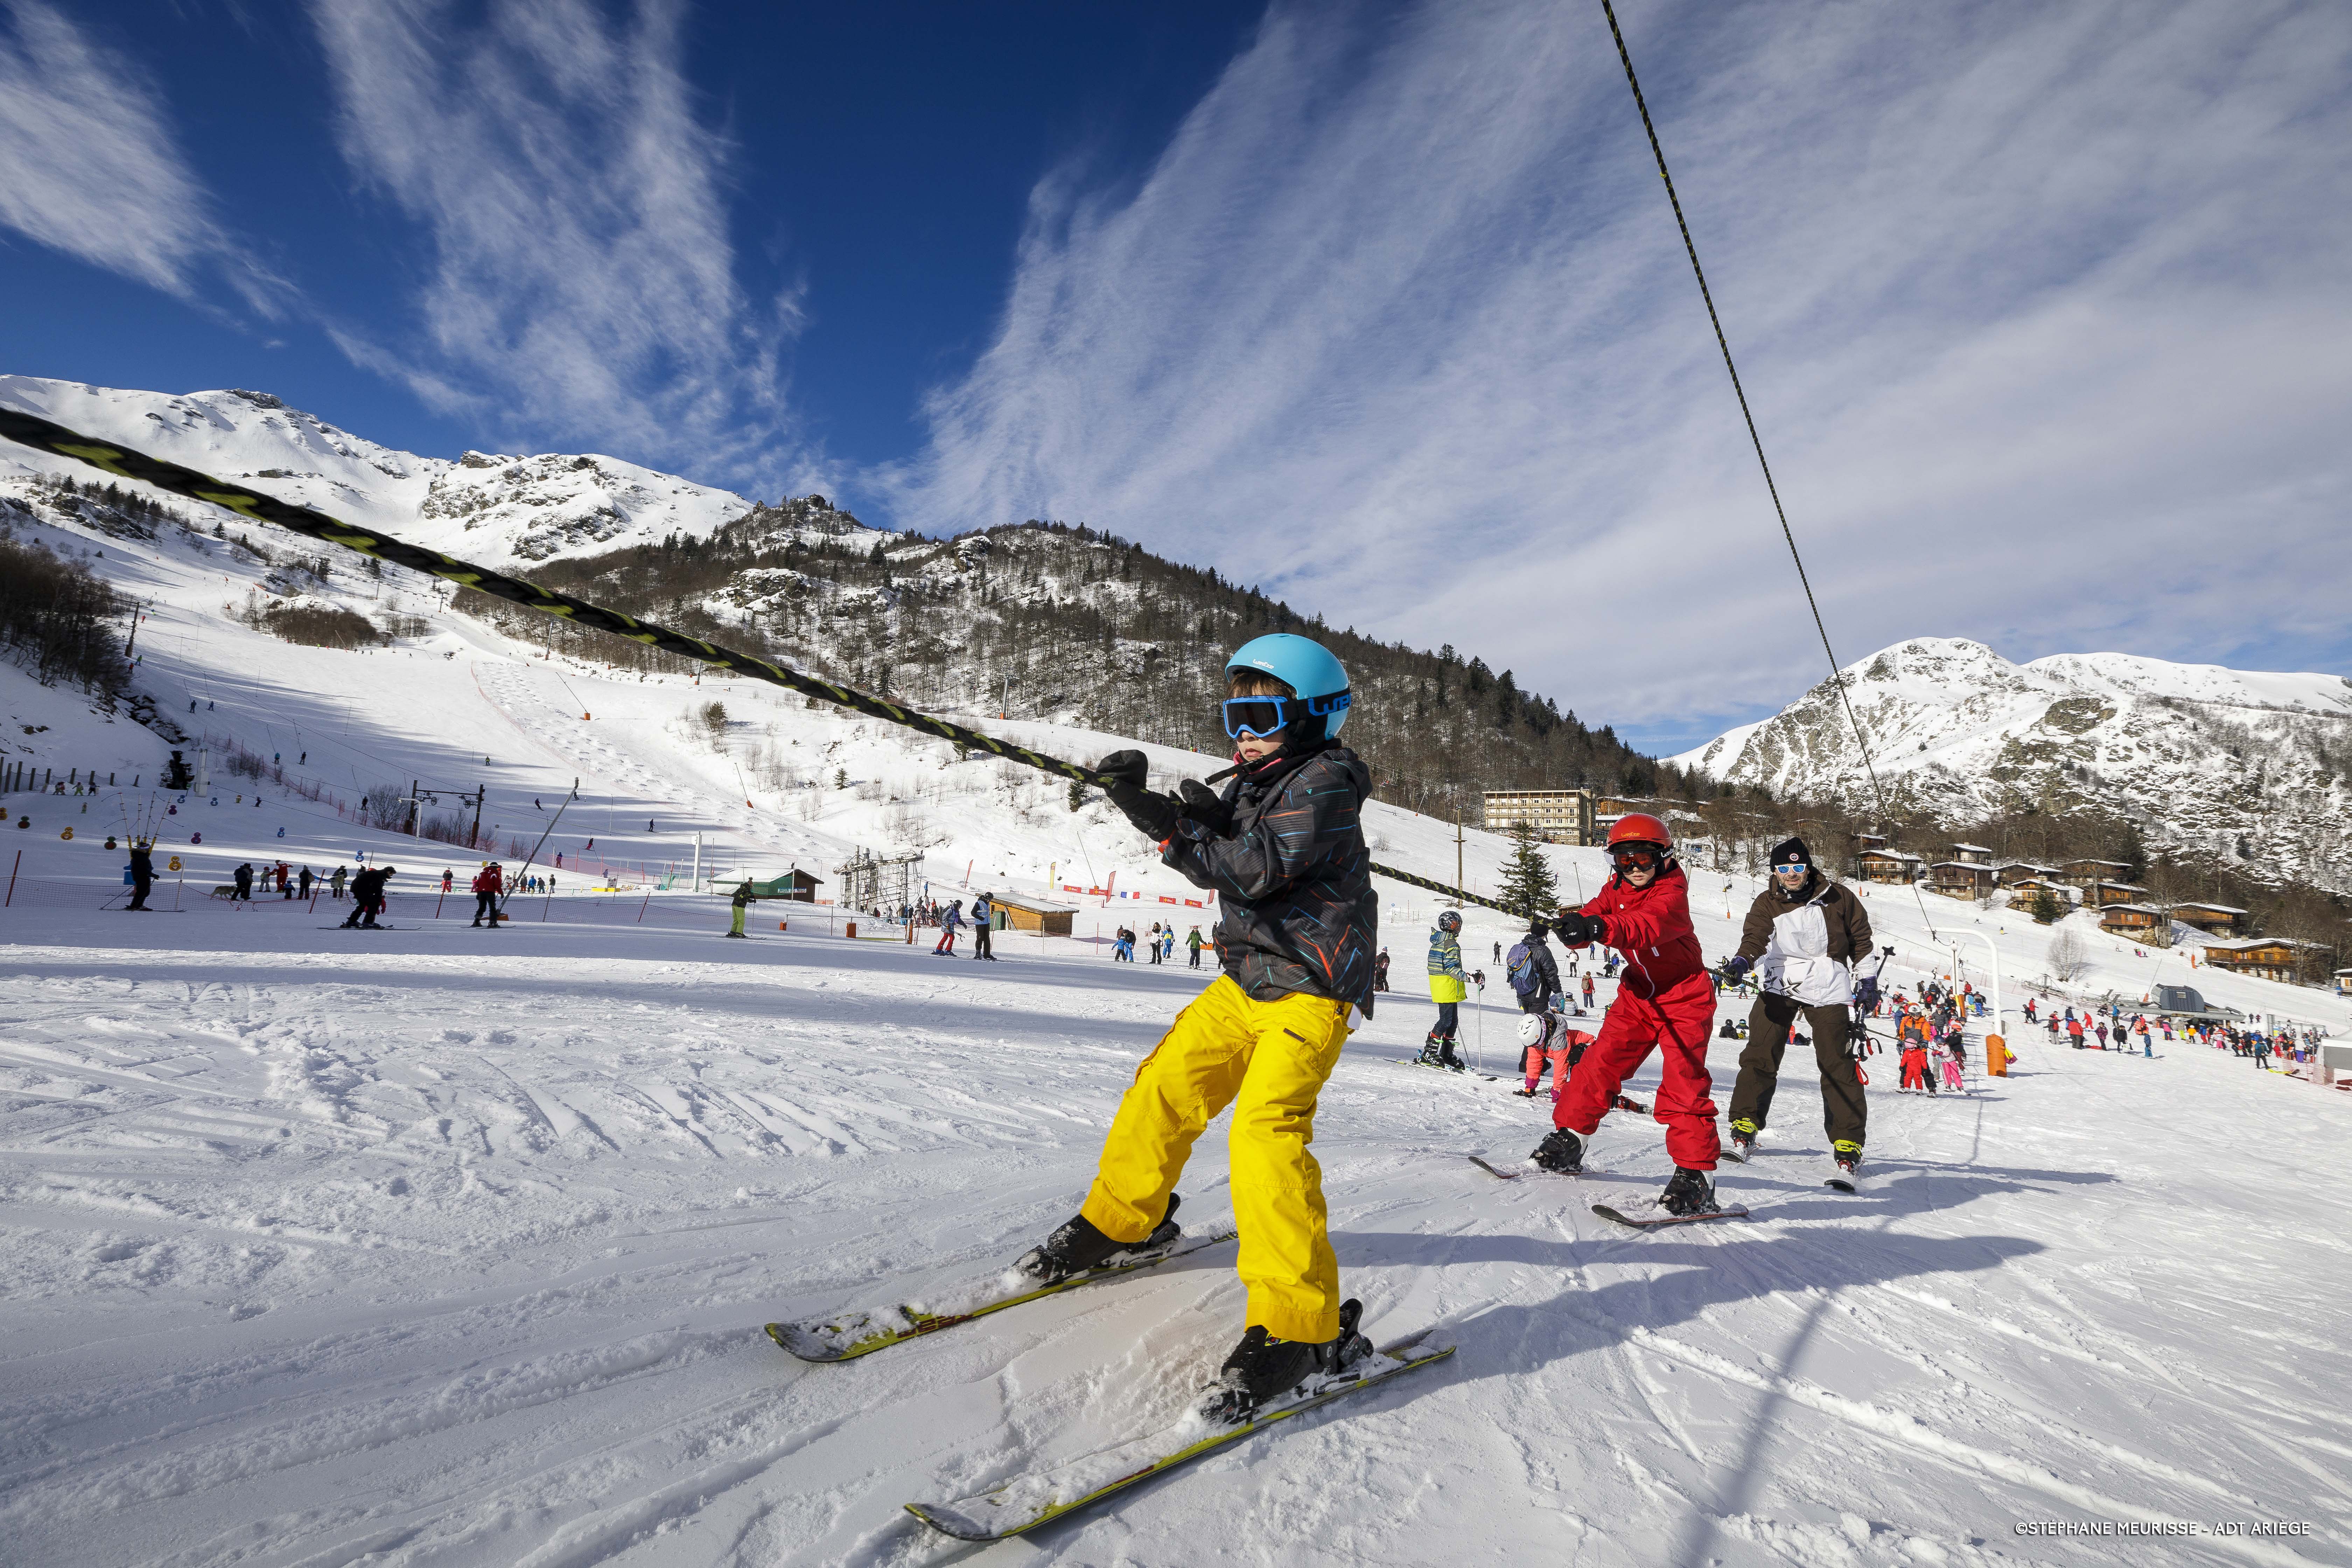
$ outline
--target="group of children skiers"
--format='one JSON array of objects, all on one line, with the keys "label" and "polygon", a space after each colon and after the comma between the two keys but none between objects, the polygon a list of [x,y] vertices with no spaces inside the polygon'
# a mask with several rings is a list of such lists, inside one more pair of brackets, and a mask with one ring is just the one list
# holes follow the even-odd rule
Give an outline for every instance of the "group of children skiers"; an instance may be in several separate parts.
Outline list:
[{"label": "group of children skiers", "polygon": [[[1367,1354],[1356,1301],[1343,1300],[1318,1163],[1310,1152],[1318,1092],[1386,981],[1362,812],[1371,781],[1364,762],[1337,740],[1354,699],[1340,662],[1312,638],[1281,633],[1252,640],[1230,658],[1222,716],[1235,750],[1232,767],[1167,795],[1146,788],[1150,764],[1139,751],[1117,751],[1095,765],[1108,798],[1179,875],[1219,896],[1218,978],[1187,1005],[1142,1062],[1115,1112],[1083,1205],[1015,1265],[1040,1287],[1167,1251],[1179,1241],[1177,1183],[1207,1121],[1232,1105],[1230,1183],[1247,1306],[1245,1329],[1200,1407],[1211,1420],[1234,1420]],[[1717,1210],[1713,1173],[1721,1157],[1744,1158],[1767,1119],[1790,1026],[1801,1012],[1811,1030],[1836,1164],[1850,1175],[1860,1163],[1866,1127],[1850,1010],[1875,1005],[1876,979],[1853,973],[1872,948],[1868,921],[1852,893],[1820,875],[1801,839],[1782,844],[1727,971],[1735,982],[1753,969],[1762,980],[1735,1091],[1729,1151],[1721,1142],[1706,1058],[1718,983],[1703,960],[1688,909],[1688,885],[1665,822],[1638,812],[1617,819],[1607,837],[1612,876],[1583,906],[1535,916],[1508,968],[1521,1007],[1523,1092],[1532,1098],[1547,1068],[1553,1078],[1552,1129],[1529,1157],[1541,1169],[1575,1172],[1610,1110],[1643,1109],[1661,1125],[1675,1168],[1659,1202],[1669,1215],[1700,1217]],[[1427,1042],[1440,1065],[1455,1062],[1460,1005],[1482,976],[1464,967],[1458,910],[1442,912],[1429,939],[1427,970],[1438,1019]],[[1572,1028],[1548,942],[1622,956],[1616,995],[1592,1032]],[[1654,1051],[1662,1077],[1651,1108],[1624,1098],[1622,1085]]]}]

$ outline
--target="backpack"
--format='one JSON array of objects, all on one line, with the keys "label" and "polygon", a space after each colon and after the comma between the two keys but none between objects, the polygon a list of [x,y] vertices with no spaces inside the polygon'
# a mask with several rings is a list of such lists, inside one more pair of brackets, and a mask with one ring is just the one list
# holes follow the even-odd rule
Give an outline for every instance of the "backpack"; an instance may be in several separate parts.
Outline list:
[{"label": "backpack", "polygon": [[1541,978],[1533,962],[1533,956],[1529,944],[1523,941],[1511,947],[1507,957],[1507,976],[1514,992],[1523,997],[1535,994],[1541,986]]}]

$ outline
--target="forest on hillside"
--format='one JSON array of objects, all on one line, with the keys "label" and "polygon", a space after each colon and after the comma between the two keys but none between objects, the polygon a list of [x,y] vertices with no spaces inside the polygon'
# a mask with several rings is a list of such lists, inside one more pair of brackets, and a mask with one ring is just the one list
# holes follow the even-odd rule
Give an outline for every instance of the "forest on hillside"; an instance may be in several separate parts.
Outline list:
[{"label": "forest on hillside", "polygon": [[[942,541],[873,531],[814,497],[757,510],[703,541],[682,538],[541,567],[537,582],[710,640],[734,645],[922,709],[1052,719],[1214,753],[1229,748],[1216,715],[1226,654],[1253,637],[1283,630],[1315,637],[1348,666],[1356,697],[1345,737],[1372,765],[1381,797],[1418,811],[1479,823],[1481,792],[1500,788],[1591,787],[1611,794],[1702,795],[1709,786],[1634,751],[1604,724],[1595,728],[1472,652],[1420,650],[1336,628],[1209,570],[1182,566],[1091,528],[1035,521]],[[458,605],[534,639],[584,636],[471,592]],[[576,651],[627,667],[684,668],[659,653],[603,638]]]},{"label": "forest on hillside", "polygon": [[[545,565],[534,575],[544,585],[927,710],[1055,720],[1219,754],[1228,748],[1214,711],[1228,651],[1264,632],[1297,631],[1327,643],[1349,669],[1357,698],[1345,737],[1372,765],[1380,797],[1412,810],[1478,825],[1486,789],[1586,787],[1670,815],[1696,868],[1757,869],[1769,846],[1795,832],[1809,838],[1825,863],[1847,869],[1856,832],[1882,833],[1932,861],[1959,838],[1991,846],[1999,857],[2052,862],[2087,855],[2126,861],[2156,899],[2211,898],[2252,910],[2254,930],[2322,943],[2315,966],[2352,956],[2343,898],[2229,858],[2179,858],[2151,848],[2129,816],[2095,806],[1961,821],[1897,802],[1887,818],[1714,782],[1648,757],[1470,652],[1383,643],[1325,623],[1210,570],[1180,565],[1098,530],[1034,520],[943,541],[869,529],[816,495],[760,508],[703,540],[683,538]],[[520,636],[625,668],[687,670],[687,662],[467,591],[457,605]]]}]

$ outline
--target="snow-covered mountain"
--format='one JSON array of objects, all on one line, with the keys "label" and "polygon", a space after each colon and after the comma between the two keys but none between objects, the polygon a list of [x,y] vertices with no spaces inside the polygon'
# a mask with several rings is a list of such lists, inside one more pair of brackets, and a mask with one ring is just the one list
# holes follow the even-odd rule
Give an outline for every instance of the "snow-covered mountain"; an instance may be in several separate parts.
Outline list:
[{"label": "snow-covered mountain", "polygon": [[[278,497],[460,557],[503,568],[661,540],[671,533],[700,538],[752,508],[748,499],[612,458],[592,454],[498,455],[469,451],[453,461],[389,448],[341,430],[262,391],[226,390],[175,395],[18,375],[0,375],[0,402],[226,479],[246,480]],[[56,473],[86,480],[83,467],[0,440],[0,477]]]},{"label": "snow-covered mountain", "polygon": [[[1843,672],[1855,714],[1895,805],[1958,820],[2015,812],[2120,811],[2140,822],[2151,845],[2197,855],[2221,855],[2330,887],[2352,886],[2346,826],[2352,800],[2352,680],[2332,674],[2247,672],[2111,653],[2056,655],[2018,665],[1965,638],[1915,638],[1880,651]],[[1833,684],[1824,680],[1773,718],[1736,729],[1672,761],[1722,780],[1764,785],[1780,798],[1833,799],[1861,810],[1869,805],[1869,783]]]}]

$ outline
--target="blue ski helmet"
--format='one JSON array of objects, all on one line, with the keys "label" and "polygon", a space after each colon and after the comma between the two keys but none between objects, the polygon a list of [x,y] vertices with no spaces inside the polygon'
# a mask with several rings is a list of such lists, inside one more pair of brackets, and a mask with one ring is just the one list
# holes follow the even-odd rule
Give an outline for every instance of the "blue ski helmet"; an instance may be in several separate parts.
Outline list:
[{"label": "blue ski helmet", "polygon": [[1347,673],[1338,659],[1319,643],[1297,634],[1278,633],[1256,637],[1237,649],[1227,661],[1226,670],[1253,669],[1268,674],[1288,685],[1310,714],[1324,717],[1324,739],[1338,736],[1352,700]]}]

